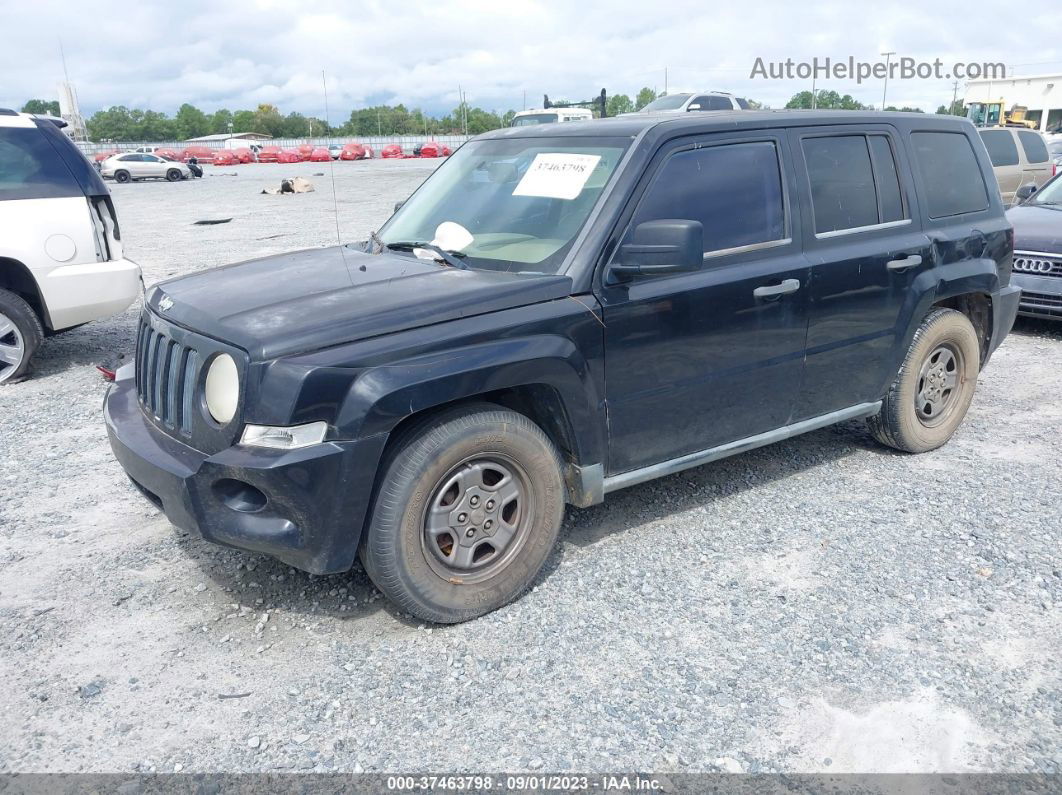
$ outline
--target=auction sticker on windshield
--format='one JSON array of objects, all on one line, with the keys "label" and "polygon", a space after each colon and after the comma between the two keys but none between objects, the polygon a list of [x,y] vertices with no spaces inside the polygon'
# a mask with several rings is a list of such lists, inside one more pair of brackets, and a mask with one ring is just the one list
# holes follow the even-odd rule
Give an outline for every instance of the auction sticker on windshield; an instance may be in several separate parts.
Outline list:
[{"label": "auction sticker on windshield", "polygon": [[513,192],[513,196],[523,196],[564,199],[569,200],[577,198],[602,157],[598,155],[589,155],[566,153],[539,153],[536,157]]}]

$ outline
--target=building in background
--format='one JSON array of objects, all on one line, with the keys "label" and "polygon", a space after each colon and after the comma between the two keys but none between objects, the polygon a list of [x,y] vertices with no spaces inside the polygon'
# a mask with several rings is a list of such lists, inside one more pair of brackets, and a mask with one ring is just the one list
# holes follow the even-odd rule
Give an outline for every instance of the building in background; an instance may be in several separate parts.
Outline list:
[{"label": "building in background", "polygon": [[968,108],[973,103],[997,103],[1002,101],[1004,110],[1008,111],[1016,105],[1027,108],[1024,118],[1043,132],[1062,132],[1062,74],[1051,75],[1012,77],[1000,80],[972,80],[967,82],[964,100]]}]

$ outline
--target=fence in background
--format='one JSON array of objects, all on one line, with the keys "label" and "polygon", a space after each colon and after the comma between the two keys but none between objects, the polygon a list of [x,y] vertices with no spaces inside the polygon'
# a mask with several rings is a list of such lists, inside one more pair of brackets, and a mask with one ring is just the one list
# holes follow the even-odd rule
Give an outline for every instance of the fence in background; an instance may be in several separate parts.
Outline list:
[{"label": "fence in background", "polygon": [[[371,145],[378,154],[383,145],[398,144],[407,152],[412,152],[415,146],[430,140],[445,145],[454,150],[467,141],[468,137],[461,135],[441,135],[439,136],[407,136],[325,137],[263,140],[259,141],[248,141],[240,145],[278,146],[284,148],[289,148],[304,144],[323,146],[353,142]],[[172,149],[179,151],[190,146],[205,146],[212,149],[225,149],[224,141],[198,142],[177,141],[165,142],[114,142],[110,143],[78,142],[77,146],[88,156],[101,152],[118,150],[127,151],[143,146],[152,146]]]}]

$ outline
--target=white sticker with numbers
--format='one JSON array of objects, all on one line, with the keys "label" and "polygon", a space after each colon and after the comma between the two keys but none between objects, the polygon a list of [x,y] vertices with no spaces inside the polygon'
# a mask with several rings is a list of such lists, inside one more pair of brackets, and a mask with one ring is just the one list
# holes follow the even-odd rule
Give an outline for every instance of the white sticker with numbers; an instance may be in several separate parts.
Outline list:
[{"label": "white sticker with numbers", "polygon": [[600,156],[564,153],[539,153],[511,195],[564,199],[569,200],[577,198],[600,160]]}]

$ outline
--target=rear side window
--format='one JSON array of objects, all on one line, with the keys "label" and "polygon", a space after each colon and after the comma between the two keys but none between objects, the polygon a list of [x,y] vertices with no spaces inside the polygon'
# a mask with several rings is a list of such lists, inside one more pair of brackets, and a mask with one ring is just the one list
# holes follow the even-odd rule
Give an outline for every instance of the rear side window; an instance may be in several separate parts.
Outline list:
[{"label": "rear side window", "polygon": [[913,132],[910,137],[915,151],[915,161],[925,188],[928,207],[928,215],[932,218],[941,218],[985,210],[989,205],[988,194],[976,156],[968,138],[963,133],[941,132]]},{"label": "rear side window", "polygon": [[981,131],[980,134],[994,167],[1018,165],[1019,157],[1013,134],[1008,130],[993,130],[991,131]]},{"label": "rear side window", "polygon": [[778,241],[786,238],[785,213],[780,168],[776,145],[772,142],[749,142],[715,146],[677,152],[669,157],[640,204],[634,218],[634,224],[660,219],[680,219],[698,221],[703,225],[705,253],[717,252],[748,245]]},{"label": "rear side window", "polygon": [[824,137],[804,139],[803,147],[810,183],[814,208],[816,233],[820,233],[874,225],[878,223],[878,211],[870,156],[865,136]]},{"label": "rear side window", "polygon": [[1045,163],[1050,159],[1046,145],[1044,140],[1040,134],[1030,131],[1018,131],[1018,136],[1021,141],[1028,163]]},{"label": "rear side window", "polygon": [[0,200],[76,197],[85,195],[66,166],[44,135],[36,128],[20,128],[2,127],[0,131]]}]

